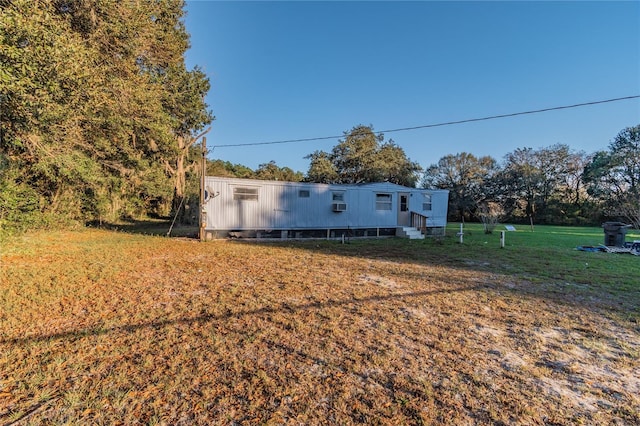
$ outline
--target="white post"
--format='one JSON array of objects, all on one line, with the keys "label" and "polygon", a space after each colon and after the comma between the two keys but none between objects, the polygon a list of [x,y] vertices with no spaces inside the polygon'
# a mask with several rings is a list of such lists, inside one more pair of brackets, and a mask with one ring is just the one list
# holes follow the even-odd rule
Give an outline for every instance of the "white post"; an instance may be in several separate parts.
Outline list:
[{"label": "white post", "polygon": [[463,223],[460,223],[460,230],[458,234],[459,236],[459,243],[462,244],[463,244],[463,234],[464,236],[463,228]]},{"label": "white post", "polygon": [[501,231],[500,242],[500,247],[503,248],[505,247],[505,231]]},{"label": "white post", "polygon": [[206,233],[205,231],[207,222],[205,204],[206,200],[205,199],[206,171],[207,160],[206,159],[207,152],[206,147],[206,137],[202,137],[202,153],[200,191],[200,211],[199,218],[200,226],[199,233],[200,241],[206,241]]}]

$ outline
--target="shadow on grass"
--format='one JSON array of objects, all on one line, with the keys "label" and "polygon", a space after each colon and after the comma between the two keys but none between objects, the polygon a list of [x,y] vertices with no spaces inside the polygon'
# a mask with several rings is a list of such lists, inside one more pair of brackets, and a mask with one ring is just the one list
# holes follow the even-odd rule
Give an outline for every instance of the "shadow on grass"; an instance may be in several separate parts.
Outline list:
[{"label": "shadow on grass", "polygon": [[[320,254],[362,258],[392,262],[428,265],[471,271],[493,277],[502,292],[547,300],[569,306],[579,306],[595,312],[613,314],[626,321],[630,321],[636,329],[640,323],[640,290],[634,270],[640,259],[634,256],[607,254],[593,257],[593,253],[579,252],[563,246],[533,247],[522,243],[501,250],[493,241],[493,246],[472,242],[463,246],[450,237],[442,240],[424,240],[412,241],[400,239],[358,239],[347,245],[334,240],[294,241],[237,240],[237,244],[248,244],[294,248]],[[496,240],[499,236],[488,237],[478,234],[475,239],[492,238]]]},{"label": "shadow on grass", "polygon": [[147,219],[145,220],[130,220],[113,223],[91,223],[87,225],[90,227],[134,234],[172,237],[191,238],[197,239],[199,230],[197,225],[180,224],[176,223],[172,226],[171,220],[167,219]]},{"label": "shadow on grass", "polygon": [[345,306],[351,304],[364,304],[375,303],[390,300],[399,300],[407,298],[413,298],[445,293],[453,293],[483,289],[489,287],[482,285],[463,287],[451,289],[428,290],[408,293],[400,293],[342,300],[333,300],[325,302],[317,302],[295,305],[284,303],[277,306],[267,306],[260,308],[235,312],[228,308],[224,314],[205,314],[190,318],[150,321],[137,324],[128,324],[105,328],[89,328],[42,335],[19,337],[0,340],[0,344],[25,344],[53,340],[59,340],[71,338],[79,338],[89,336],[97,336],[121,332],[132,333],[145,328],[160,328],[175,325],[186,325],[244,317],[275,313],[292,313],[300,311],[319,310],[327,308]]}]

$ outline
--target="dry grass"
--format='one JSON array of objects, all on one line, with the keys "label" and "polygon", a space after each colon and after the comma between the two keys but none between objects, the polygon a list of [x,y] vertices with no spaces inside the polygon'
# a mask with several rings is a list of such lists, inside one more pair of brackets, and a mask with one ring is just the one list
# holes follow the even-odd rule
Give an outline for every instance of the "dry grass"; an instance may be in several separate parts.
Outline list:
[{"label": "dry grass", "polygon": [[0,424],[297,424],[640,424],[640,333],[636,316],[625,316],[624,293],[574,298],[569,283],[540,283],[466,259],[437,261],[447,245],[401,241],[359,242],[344,246],[331,242],[300,242],[263,244],[221,241],[208,243],[89,230],[70,233],[37,234],[4,243],[0,276]]}]

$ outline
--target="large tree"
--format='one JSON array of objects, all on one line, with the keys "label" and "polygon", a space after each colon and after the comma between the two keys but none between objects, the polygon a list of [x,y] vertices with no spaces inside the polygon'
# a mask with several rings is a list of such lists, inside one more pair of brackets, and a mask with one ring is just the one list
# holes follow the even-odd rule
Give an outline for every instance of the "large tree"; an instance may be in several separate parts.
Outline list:
[{"label": "large tree", "polygon": [[585,153],[572,151],[567,144],[556,144],[550,146],[536,149],[528,148],[519,148],[506,155],[502,169],[492,181],[493,191],[511,217],[515,219],[528,219],[532,224],[534,220],[546,223],[584,223],[589,213],[584,210],[588,200],[582,178],[582,169],[588,158]]},{"label": "large tree", "polygon": [[207,176],[231,177],[244,178],[250,179],[254,177],[255,172],[249,167],[239,164],[234,164],[228,161],[224,161],[218,159],[214,160],[208,161],[207,166]]},{"label": "large tree", "polygon": [[166,175],[165,160],[180,156],[180,137],[193,137],[211,118],[201,97],[208,89],[208,82],[199,70],[184,70],[184,53],[188,45],[188,36],[181,21],[184,5],[182,1],[150,2],[122,2],[115,0],[62,0],[38,2],[26,0],[0,2],[0,100],[1,104],[0,125],[0,183],[2,187],[0,221],[25,210],[75,219],[111,219],[126,215],[138,215],[171,200],[173,185]]},{"label": "large tree", "polygon": [[175,144],[174,149],[168,152],[164,159],[165,166],[173,181],[174,189],[173,208],[176,209],[182,202],[185,196],[187,173],[193,172],[196,167],[195,157],[193,149],[197,142],[209,132],[210,128],[203,130],[214,118],[207,108],[204,98],[210,88],[209,80],[203,72],[198,68],[188,71],[182,61],[177,64],[171,66],[159,77],[165,88],[163,101],[172,119]]},{"label": "large tree", "polygon": [[590,211],[586,208],[589,200],[582,178],[584,167],[589,158],[584,152],[571,150],[567,144],[557,144],[539,149],[535,153],[537,166],[541,171],[543,179],[540,196],[538,200],[538,217],[546,223],[566,223],[579,224],[589,219]]},{"label": "large tree", "polygon": [[0,19],[0,154],[3,158],[0,220],[16,220],[40,212],[77,211],[83,201],[76,196],[79,191],[93,192],[105,183],[102,168],[92,157],[95,148],[85,140],[84,120],[88,112],[87,99],[94,95],[91,91],[84,92],[82,87],[95,85],[97,78],[84,70],[93,66],[90,50],[86,49],[82,36],[71,30],[69,23],[58,18],[52,5],[26,1],[17,1],[1,5]]},{"label": "large tree", "polygon": [[629,127],[622,130],[609,145],[609,150],[596,153],[585,169],[584,176],[588,186],[590,194],[602,201],[608,216],[615,217],[628,221],[633,224],[635,228],[640,228],[640,125],[633,127]]},{"label": "large tree", "polygon": [[520,214],[528,218],[532,224],[537,213],[538,202],[544,189],[544,175],[538,164],[538,157],[535,151],[531,148],[518,148],[505,156],[505,161],[503,169],[497,179],[500,183],[500,191],[503,200],[503,204],[509,212],[516,215]]},{"label": "large tree", "polygon": [[340,140],[330,153],[322,151],[316,151],[305,158],[312,160],[306,176],[306,181],[326,183],[340,183],[351,184],[386,181],[406,186],[415,187],[421,167],[407,158],[404,150],[391,140],[385,141],[383,134],[375,134],[372,126],[359,125],[344,133],[344,139]]},{"label": "large tree", "polygon": [[559,184],[560,196],[565,202],[577,207],[581,206],[587,200],[588,196],[583,177],[583,173],[586,166],[591,160],[591,156],[583,151],[570,151],[565,159],[566,163],[565,173]]},{"label": "large tree", "polygon": [[323,151],[316,151],[304,158],[310,159],[310,166],[305,178],[306,181],[320,183],[334,183],[339,182],[340,178],[338,171],[333,162],[331,154]]},{"label": "large tree", "polygon": [[288,167],[279,167],[274,160],[267,163],[260,164],[254,175],[256,179],[284,181],[291,182],[298,182],[302,181],[304,176],[301,172],[296,172]]},{"label": "large tree", "polygon": [[465,216],[469,218],[473,215],[480,202],[491,200],[491,194],[488,193],[489,187],[488,183],[498,169],[496,160],[489,156],[477,157],[469,153],[464,152],[443,157],[436,163],[428,167],[423,175],[422,186],[428,188],[448,189],[450,193],[449,198],[449,215],[456,220],[464,220]]}]

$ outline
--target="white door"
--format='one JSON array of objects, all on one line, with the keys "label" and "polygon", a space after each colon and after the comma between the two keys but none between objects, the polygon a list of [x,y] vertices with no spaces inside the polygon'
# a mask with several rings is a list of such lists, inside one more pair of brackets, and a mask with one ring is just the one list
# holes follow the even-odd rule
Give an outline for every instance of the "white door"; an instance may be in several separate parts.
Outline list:
[{"label": "white door", "polygon": [[398,226],[410,226],[410,222],[409,199],[409,193],[398,193]]}]

